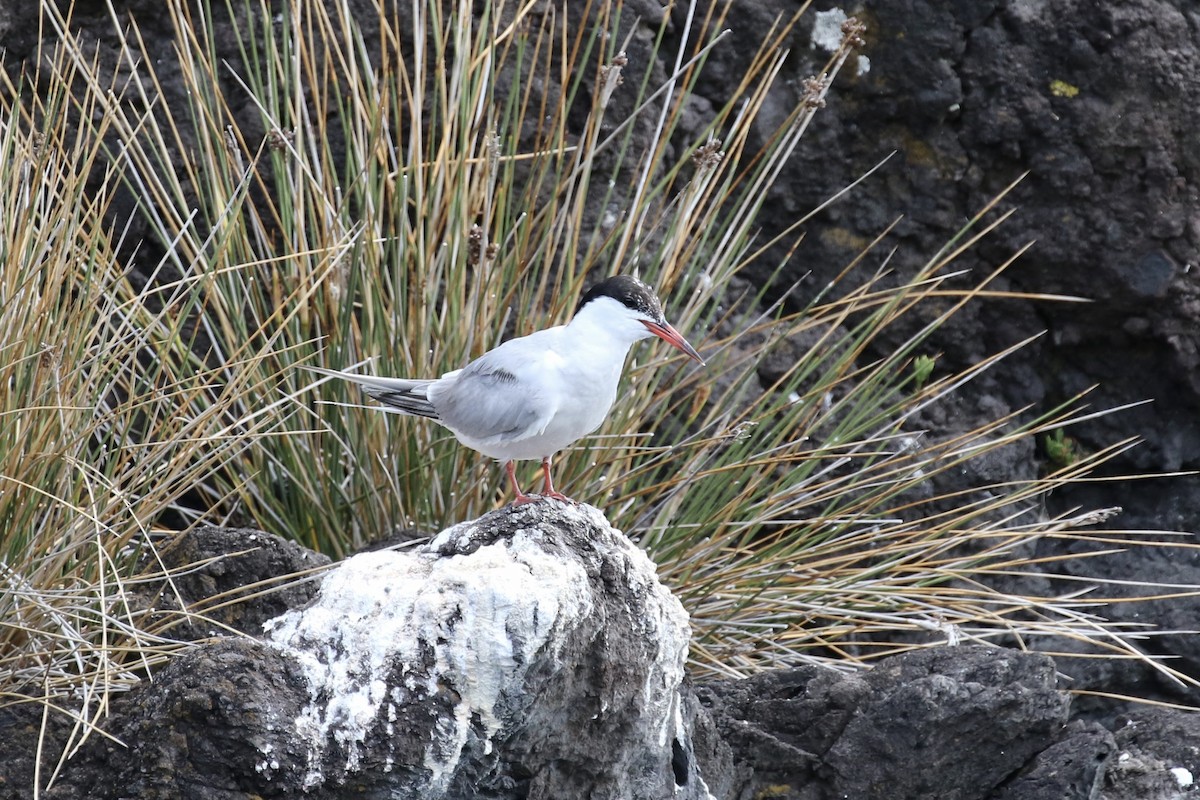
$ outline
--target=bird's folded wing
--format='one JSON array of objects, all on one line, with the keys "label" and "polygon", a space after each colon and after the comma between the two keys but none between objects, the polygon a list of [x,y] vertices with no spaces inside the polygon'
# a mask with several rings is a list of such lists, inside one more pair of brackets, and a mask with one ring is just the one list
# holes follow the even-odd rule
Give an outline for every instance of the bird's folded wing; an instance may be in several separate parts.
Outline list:
[{"label": "bird's folded wing", "polygon": [[429,390],[430,401],[436,406],[439,418],[450,429],[480,443],[495,444],[517,441],[543,432],[555,412],[555,399],[546,396],[528,383],[520,381],[512,371],[485,363],[482,358],[448,380],[438,381]]}]

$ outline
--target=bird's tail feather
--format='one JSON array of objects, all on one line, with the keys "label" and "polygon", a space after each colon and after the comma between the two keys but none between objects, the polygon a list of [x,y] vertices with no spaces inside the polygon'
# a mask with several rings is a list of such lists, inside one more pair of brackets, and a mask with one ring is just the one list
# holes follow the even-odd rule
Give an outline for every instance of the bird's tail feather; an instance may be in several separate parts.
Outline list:
[{"label": "bird's tail feather", "polygon": [[314,367],[303,367],[309,371],[353,382],[363,387],[365,393],[394,410],[407,414],[434,419],[438,419],[437,411],[429,401],[426,392],[427,388],[434,381],[426,379],[410,379],[382,377],[343,372]]}]

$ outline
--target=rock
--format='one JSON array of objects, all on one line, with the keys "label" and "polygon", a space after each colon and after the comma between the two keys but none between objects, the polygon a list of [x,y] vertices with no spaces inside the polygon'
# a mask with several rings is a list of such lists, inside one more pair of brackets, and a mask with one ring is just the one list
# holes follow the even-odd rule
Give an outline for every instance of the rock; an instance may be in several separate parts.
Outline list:
[{"label": "rock", "polygon": [[[20,702],[16,697],[8,696],[0,705],[0,800],[26,800],[33,797],[35,781],[40,778],[41,787],[45,786],[73,726],[72,721],[65,715],[57,713],[44,714],[44,706],[35,702]],[[44,745],[39,751],[39,741]]]},{"label": "rock", "polygon": [[[1092,299],[1086,305],[1015,299],[971,303],[935,335],[925,351],[940,354],[939,369],[961,369],[1035,333],[1050,332],[962,391],[968,397],[996,397],[1008,408],[1046,410],[1096,384],[1088,404],[1096,409],[1153,399],[1153,404],[1092,420],[1069,433],[1091,452],[1134,435],[1145,442],[1120,456],[1113,472],[1192,470],[1200,461],[1200,430],[1191,422],[1200,403],[1200,347],[1195,324],[1200,307],[1194,272],[1200,264],[1200,165],[1191,146],[1200,127],[1200,46],[1196,5],[1188,0],[1142,0],[1099,6],[1086,0],[963,3],[946,0],[888,0],[841,7],[863,19],[869,70],[843,69],[827,102],[766,198],[758,219],[768,240],[893,153],[883,168],[811,219],[802,244],[788,255],[789,238],[747,273],[759,287],[783,264],[778,291],[812,271],[793,296],[802,308],[890,222],[899,221],[886,243],[888,267],[910,275],[1008,183],[1027,175],[1005,204],[1017,212],[953,266],[972,271],[974,281],[1030,242],[1035,243],[992,288],[1028,293],[1059,293]],[[1200,530],[1195,478],[1114,483],[1055,492],[1052,511],[1091,506],[1091,494],[1104,494],[1099,507],[1122,506],[1141,519],[1118,526]],[[763,0],[737,6],[729,17],[729,47],[715,47],[694,90],[706,104],[719,108],[755,51],[758,35],[776,15],[788,16],[796,6],[788,0]],[[828,1],[808,10],[787,42],[789,72],[799,78],[819,72],[829,52],[815,32]],[[918,314],[876,343],[877,352],[892,349],[927,319]],[[801,81],[794,78],[775,87],[765,104],[773,111],[795,100]],[[765,123],[753,131],[758,142],[772,133]],[[687,6],[677,5],[673,13],[681,28]]]},{"label": "rock", "polygon": [[[270,623],[270,643],[229,640],[199,647],[172,662],[155,680],[122,698],[113,730],[130,748],[123,756],[95,736],[84,756],[72,761],[53,797],[203,798],[261,796],[477,798],[707,798],[687,730],[680,690],[689,637],[688,615],[656,578],[654,565],[592,507],[546,503],[503,510],[447,530],[423,547],[401,552],[376,551],[352,557],[325,575],[315,601]],[[710,739],[701,751],[710,761],[721,747]]]},{"label": "rock", "polygon": [[329,558],[275,535],[253,529],[206,526],[176,536],[156,554],[156,561],[144,564],[148,572],[170,571],[172,580],[152,582],[147,590],[137,589],[141,602],[166,612],[184,609],[204,615],[204,622],[184,621],[168,630],[172,638],[193,640],[232,631],[259,635],[264,622],[305,603],[315,594],[320,570],[331,562]]},{"label": "rock", "polygon": [[712,718],[698,698],[694,688],[686,682],[681,695],[681,727],[688,735],[676,738],[673,747],[673,767],[676,785],[692,791],[698,786],[700,790],[696,795],[706,800],[735,797],[735,787],[742,784],[748,776],[745,768],[735,765],[733,749],[723,738]]},{"label": "rock", "polygon": [[[93,735],[42,796],[60,800],[400,797],[505,800],[570,797],[723,800],[772,797],[798,800],[939,798],[993,800],[1169,798],[1199,766],[1200,718],[1167,711],[1131,717],[1114,739],[1095,723],[1063,727],[1070,699],[1056,687],[1055,665],[1045,656],[986,647],[935,647],[894,656],[859,674],[808,666],[692,688],[683,678],[689,632],[686,614],[640,551],[590,507],[547,503],[499,511],[449,529],[417,549],[362,553],[327,571],[311,604],[272,620],[267,641],[233,635],[194,646],[136,689],[113,699],[105,736]],[[10,750],[0,767],[0,797],[25,800],[32,761],[40,729],[37,708],[0,709],[0,729]],[[199,543],[178,542],[178,553],[193,554],[246,543],[247,531],[198,531]],[[69,724],[55,720],[51,739],[61,740]],[[291,568],[291,558],[262,561]]]},{"label": "rock", "polygon": [[47,796],[53,800],[137,798],[141,800],[228,800],[255,795],[270,799],[301,796],[304,772],[292,766],[304,763],[307,744],[296,737],[294,724],[308,698],[302,670],[285,652],[264,643],[240,638],[229,638],[198,647],[171,661],[151,682],[115,700],[108,730],[122,745],[93,733],[83,754],[72,759]]},{"label": "rock", "polygon": [[857,800],[919,798],[985,798],[1037,754],[1053,744],[1068,715],[1069,697],[1057,689],[1053,661],[1043,656],[983,647],[937,647],[896,656],[861,674],[846,675],[814,667],[761,675],[741,682],[712,684],[697,691],[733,750],[735,765],[746,769],[732,797],[852,798]]},{"label": "rock", "polygon": [[[549,503],[506,510],[451,528],[415,552],[364,554],[349,560],[327,578],[314,605],[275,621],[270,635],[303,663],[313,699],[297,724],[316,744],[308,759],[309,785],[366,778],[355,773],[391,772],[386,784],[428,796],[472,797],[482,777],[495,786],[523,787],[521,796],[570,797],[597,791],[612,797],[659,797],[672,790],[671,746],[690,628],[681,606],[657,581],[653,564],[595,510]],[[363,743],[377,737],[371,760],[365,761]]]},{"label": "rock", "polygon": [[863,676],[872,690],[824,758],[835,774],[834,791],[853,797],[920,798],[934,794],[947,799],[985,796],[986,789],[997,785],[1044,747],[1067,720],[1069,698],[1056,688],[1055,666],[1051,660],[992,648],[924,649],[887,661]]},{"label": "rock", "polygon": [[[66,768],[72,778],[59,780],[51,796],[62,797],[208,797],[227,789],[220,776],[243,769],[254,772],[266,752],[273,752],[284,728],[250,737],[246,717],[268,714],[287,715],[288,702],[297,707],[305,695],[296,669],[289,677],[277,653],[238,637],[178,656],[152,678],[154,682],[130,693],[113,692],[108,718],[99,720],[106,733],[133,744],[135,775],[110,770],[109,763],[121,763],[131,756],[113,741],[93,732],[91,744]],[[330,559],[279,537],[256,530],[203,526],[178,535],[141,564],[148,576],[171,571],[172,581],[147,578],[131,583],[125,599],[131,607],[158,608],[163,633],[177,640],[195,640],[241,632],[261,636],[263,622],[308,601],[316,592],[316,583],[301,576],[318,572]],[[64,747],[81,735],[62,708],[77,710],[76,698],[57,699],[58,707],[44,717],[40,702],[0,705],[0,800],[31,797],[38,758],[44,789]],[[231,770],[211,770],[213,759],[243,764]],[[181,742],[198,743],[185,758],[173,750]]]},{"label": "rock", "polygon": [[1164,708],[1144,708],[1119,720],[1114,736],[1118,753],[1109,766],[1103,800],[1181,800],[1195,795],[1195,782],[1200,773],[1200,714]]},{"label": "rock", "polygon": [[[1095,385],[1087,405],[1095,410],[1152,400],[1150,404],[1095,418],[1066,432],[1088,453],[1134,436],[1141,441],[1104,470],[1105,475],[1191,471],[1200,463],[1200,428],[1194,422],[1200,401],[1200,298],[1194,274],[1200,263],[1200,164],[1190,146],[1200,128],[1200,16],[1188,0],[1141,0],[1101,6],[1081,0],[955,3],[944,0],[889,0],[845,8],[863,19],[870,71],[842,70],[823,109],[766,200],[760,217],[766,237],[782,230],[894,151],[885,167],[814,218],[778,281],[782,288],[810,270],[813,276],[794,295],[801,308],[889,222],[903,216],[889,240],[888,266],[910,275],[1002,187],[1028,173],[1004,206],[1017,212],[954,265],[981,277],[1030,241],[1033,245],[992,289],[1088,297],[1087,304],[1010,300],[972,302],[934,336],[924,351],[939,354],[938,369],[962,369],[1032,334],[1049,333],[992,368],[951,402],[963,412],[962,426],[928,425],[931,437],[971,428],[998,417],[992,407],[1044,411]],[[1200,478],[1187,475],[1148,481],[1106,481],[1061,487],[1047,498],[1048,513],[1119,506],[1125,510],[1107,528],[1200,531]],[[1071,545],[1040,542],[1046,570],[1115,579],[1100,590],[1107,596],[1160,593],[1136,581],[1188,587],[1200,584],[1200,558],[1185,548],[1128,546],[1123,553],[1073,566],[1056,561]],[[1159,601],[1113,603],[1103,613],[1115,620],[1180,632],[1152,638],[1139,646],[1193,677],[1200,674],[1195,598],[1171,596]],[[1130,693],[1176,703],[1200,704],[1195,687],[1176,685],[1142,662],[1090,658],[1059,661],[1080,687]],[[1026,479],[1040,464],[1026,441],[995,465],[1008,474],[974,464],[936,476],[936,494],[961,498],[982,486]],[[736,46],[715,49],[705,67],[727,77],[744,68],[761,21],[792,8],[786,0],[764,0],[730,20]],[[793,74],[814,74],[827,55],[813,34],[821,4],[806,14],[788,43]],[[918,314],[875,344],[887,352],[928,319]],[[727,82],[699,81],[696,90],[714,107],[721,104]],[[1122,706],[1094,697],[1086,702],[1107,725]],[[752,268],[753,283],[762,284],[782,259],[770,256]]]},{"label": "rock", "polygon": [[790,670],[772,671],[743,680],[713,683],[697,687],[699,699],[712,715],[717,729],[733,751],[735,767],[739,772],[732,797],[757,796],[772,787],[788,787],[789,791],[799,792],[806,787],[810,793],[825,782],[818,772],[822,757],[839,737],[854,710],[870,691],[861,676],[843,674],[826,668],[808,666]]},{"label": "rock", "polygon": [[1019,774],[991,796],[989,800],[1097,800],[1106,770],[1116,749],[1111,733],[1096,723],[1075,722],[1065,728],[1058,741],[1039,753]]},{"label": "rock", "polygon": [[1144,755],[1123,751],[1114,759],[1106,777],[1106,789],[1100,800],[1185,800],[1184,786],[1168,769],[1164,762]]}]

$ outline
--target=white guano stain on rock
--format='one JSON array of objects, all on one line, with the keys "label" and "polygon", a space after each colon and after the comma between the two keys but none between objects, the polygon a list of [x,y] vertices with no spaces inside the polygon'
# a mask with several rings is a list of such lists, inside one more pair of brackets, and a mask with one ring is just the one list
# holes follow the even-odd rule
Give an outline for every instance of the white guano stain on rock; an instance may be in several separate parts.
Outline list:
[{"label": "white guano stain on rock", "polygon": [[[431,696],[437,692],[439,679],[453,687],[458,696],[452,716],[439,720],[436,737],[425,755],[432,790],[449,780],[467,738],[473,716],[481,721],[490,737],[498,728],[495,707],[503,691],[520,687],[525,665],[556,639],[556,634],[590,612],[591,598],[584,570],[578,563],[556,559],[536,545],[537,531],[520,531],[510,540],[484,546],[470,554],[441,557],[431,552],[371,552],[352,557],[326,577],[317,600],[309,608],[284,615],[271,624],[270,638],[300,660],[309,684],[311,702],[296,722],[298,732],[312,743],[306,786],[321,784],[320,760],[331,738],[346,749],[348,773],[358,768],[361,745],[370,727],[394,714],[391,704],[407,700],[386,681],[401,664],[408,692]],[[422,659],[431,651],[436,664],[428,671]],[[438,538],[463,535],[459,525]]]},{"label": "white guano stain on rock", "polygon": [[[597,576],[601,563],[625,576],[626,589],[616,589],[626,621],[621,626],[648,656],[640,715],[661,747],[676,733],[677,707],[689,639],[688,617],[676,598],[658,582],[655,565],[625,537],[613,531],[599,510],[584,506],[564,506],[552,512],[529,510],[527,520],[510,516],[510,532],[497,537],[485,519],[452,526],[418,551],[366,553],[350,558],[326,576],[318,596],[308,608],[288,613],[267,624],[271,641],[288,651],[302,665],[311,700],[295,721],[297,734],[310,743],[304,786],[313,788],[363,768],[364,748],[391,730],[403,708],[418,707],[437,710],[424,751],[423,797],[439,797],[447,789],[468,744],[491,753],[495,735],[514,720],[501,718],[523,702],[520,694],[530,665],[538,666],[540,676],[573,666],[561,664],[561,650],[570,633],[599,612]],[[556,525],[595,530],[598,537],[568,547]],[[345,753],[345,764],[330,765],[330,752]]]}]

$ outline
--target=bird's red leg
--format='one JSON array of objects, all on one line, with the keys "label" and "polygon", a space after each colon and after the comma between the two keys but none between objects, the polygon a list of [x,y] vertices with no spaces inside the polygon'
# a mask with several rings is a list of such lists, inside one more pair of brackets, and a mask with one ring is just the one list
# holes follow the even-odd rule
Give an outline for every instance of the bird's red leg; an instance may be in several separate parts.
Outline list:
[{"label": "bird's red leg", "polygon": [[542,465],[544,477],[544,488],[541,496],[571,502],[570,498],[555,490],[552,483],[550,459],[551,458],[547,457],[542,460]]},{"label": "bird's red leg", "polygon": [[537,502],[540,498],[530,495],[525,494],[521,489],[515,475],[515,465],[514,461],[510,460],[505,463],[504,468],[514,490],[515,498],[514,505],[520,505],[533,502]]}]

